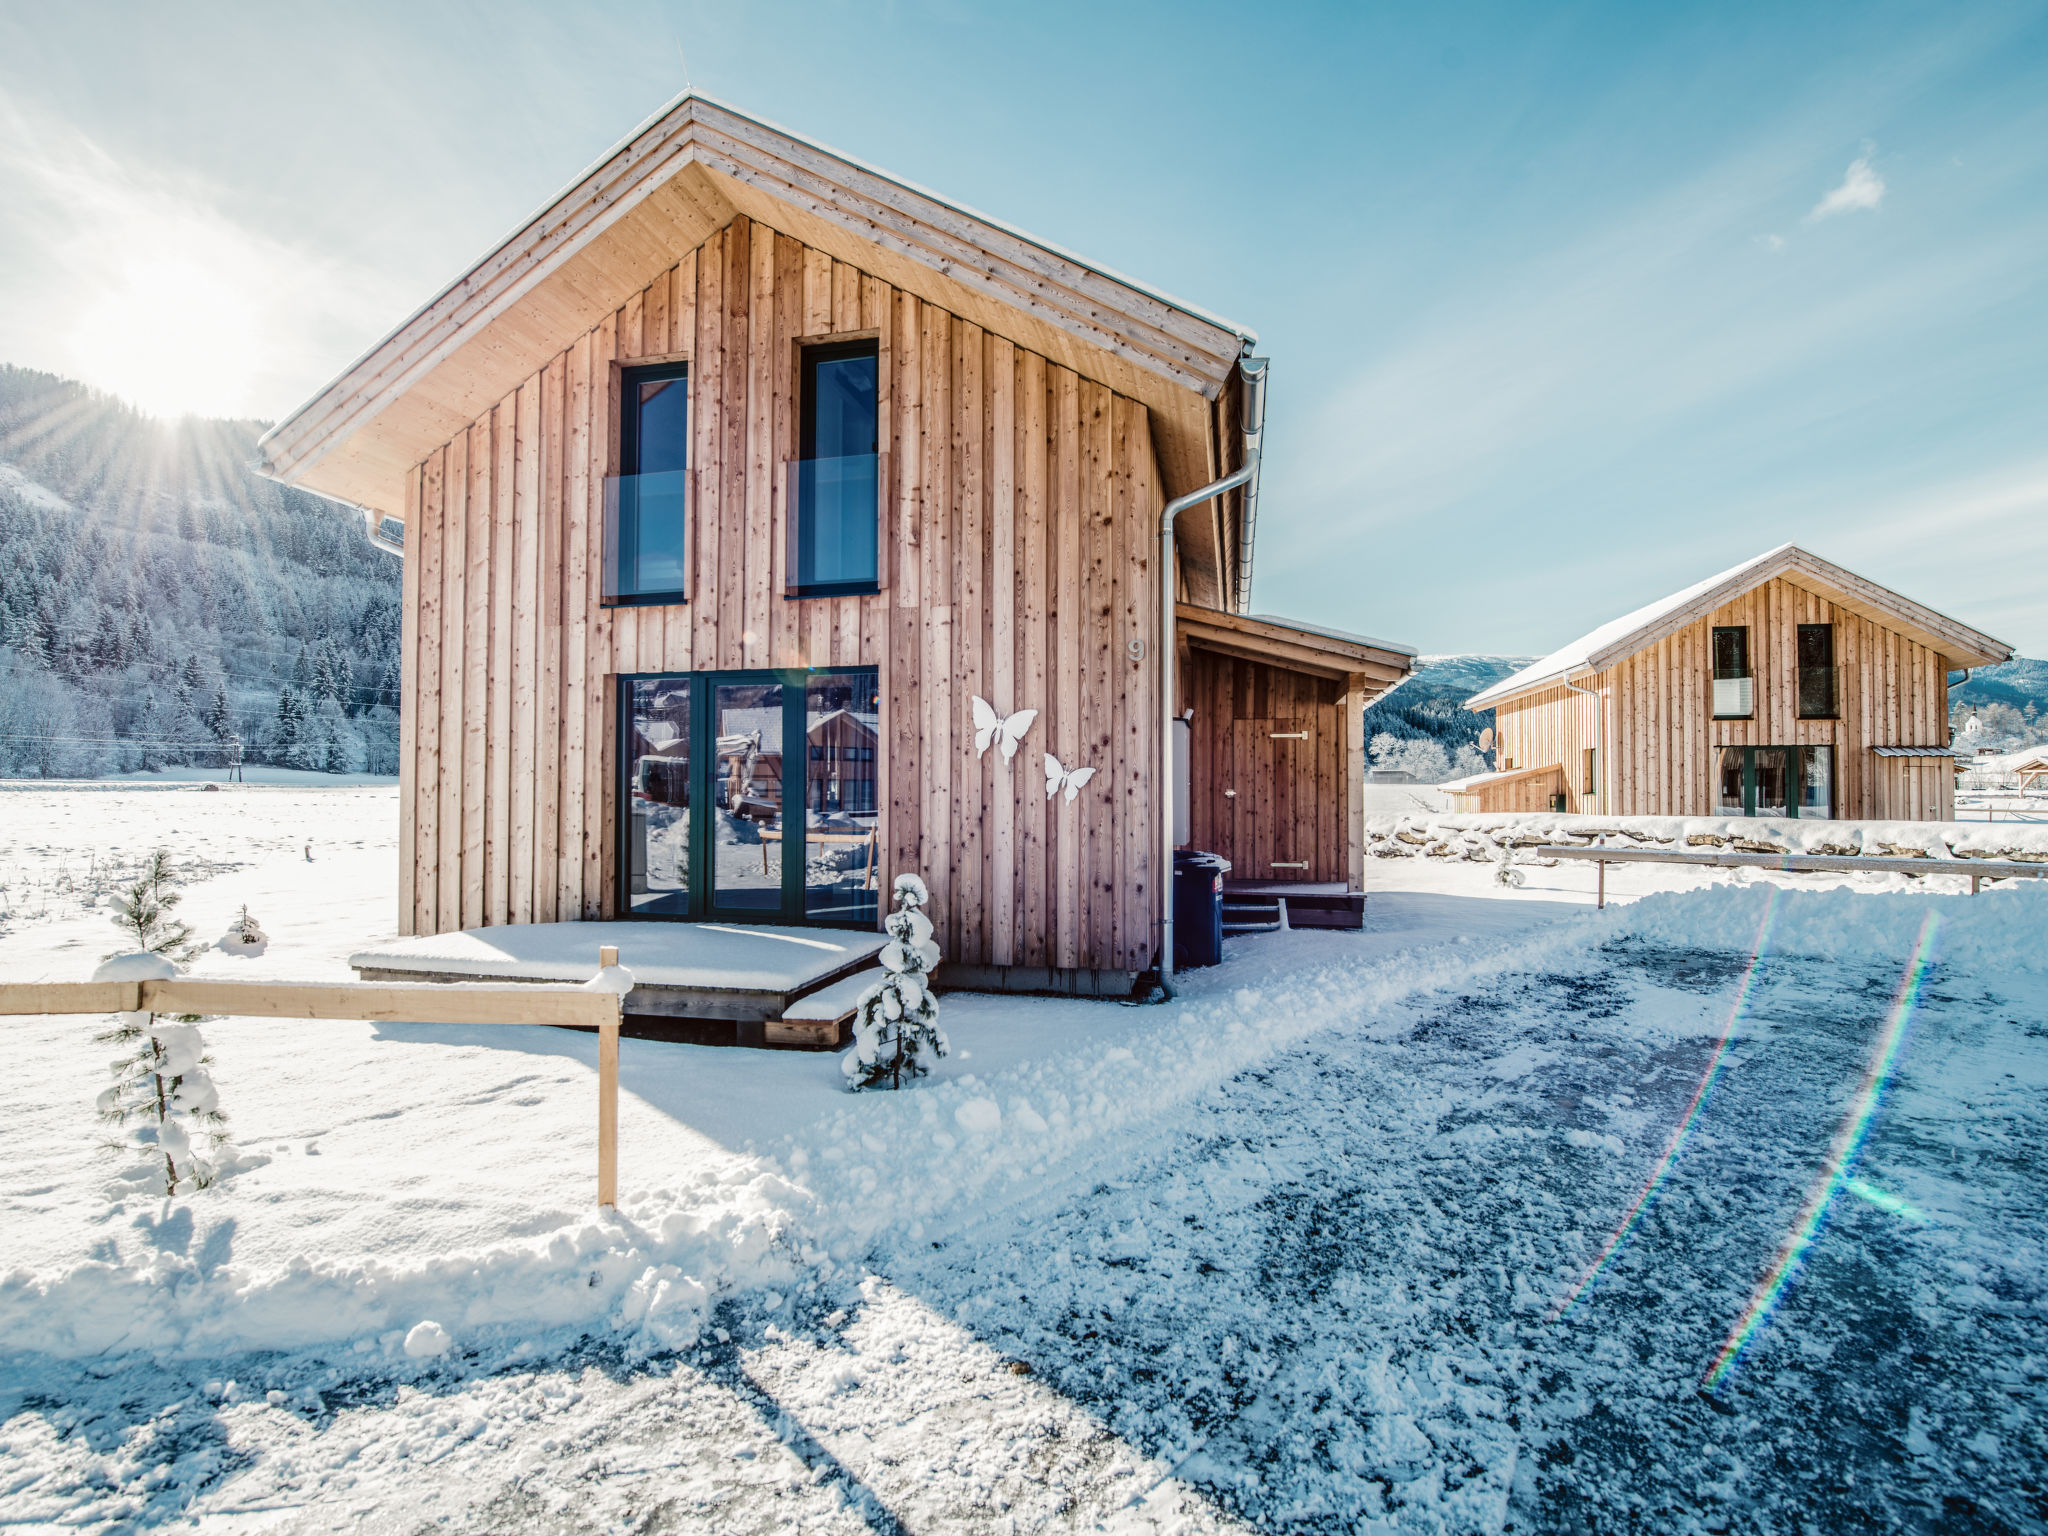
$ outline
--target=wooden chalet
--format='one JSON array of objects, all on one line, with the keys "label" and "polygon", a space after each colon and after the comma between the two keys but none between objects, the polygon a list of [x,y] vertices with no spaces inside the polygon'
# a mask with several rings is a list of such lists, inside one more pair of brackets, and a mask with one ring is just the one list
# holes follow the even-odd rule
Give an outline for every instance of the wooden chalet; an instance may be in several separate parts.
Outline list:
[{"label": "wooden chalet", "polygon": [[1495,711],[1497,770],[1445,785],[1455,809],[1477,811],[1561,810],[1647,816],[1772,816],[1904,820],[1952,820],[1955,795],[1947,694],[1950,671],[2007,661],[2011,647],[1788,543],[1600,628],[1471,698],[1467,708]]},{"label": "wooden chalet", "polygon": [[[1198,808],[1189,835],[1260,879],[1304,876],[1351,893],[1362,870],[1360,711],[1409,667],[1406,649],[1247,616],[1264,377],[1250,332],[729,107],[687,94],[649,122],[262,440],[268,474],[367,509],[381,540],[404,547],[400,928],[420,936],[510,924],[645,918],[872,927],[896,873],[925,878],[951,983],[1122,994],[1160,948],[1164,816],[1160,518],[1168,503],[1242,472],[1242,483],[1189,507],[1174,526],[1180,680]],[[1004,714],[1038,711],[1015,757],[976,747],[974,697]],[[1063,776],[1095,770],[1070,799]]]}]

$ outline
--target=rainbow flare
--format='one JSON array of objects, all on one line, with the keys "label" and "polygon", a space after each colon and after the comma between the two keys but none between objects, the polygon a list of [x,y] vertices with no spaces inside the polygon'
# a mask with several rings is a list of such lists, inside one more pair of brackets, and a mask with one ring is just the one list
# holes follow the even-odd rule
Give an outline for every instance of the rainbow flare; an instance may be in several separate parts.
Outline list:
[{"label": "rainbow flare", "polygon": [[1770,888],[1747,968],[1705,1070],[1681,1118],[1668,1139],[1661,1156],[1597,1256],[1565,1295],[1554,1304],[1546,1320],[1552,1324],[1560,1320],[1623,1246],[1678,1157],[1723,1066],[1739,1020],[1754,991],[1779,906],[1780,888],[1774,885]]},{"label": "rainbow flare", "polygon": [[1702,1384],[1708,1392],[1718,1389],[1775,1306],[1818,1233],[1838,1191],[1855,1183],[1849,1172],[1865,1140],[1919,1000],[1922,985],[1933,962],[1939,915],[1930,911],[1925,920],[1859,1091],[1836,1133],[1820,1175],[1742,1315],[1729,1334]]}]

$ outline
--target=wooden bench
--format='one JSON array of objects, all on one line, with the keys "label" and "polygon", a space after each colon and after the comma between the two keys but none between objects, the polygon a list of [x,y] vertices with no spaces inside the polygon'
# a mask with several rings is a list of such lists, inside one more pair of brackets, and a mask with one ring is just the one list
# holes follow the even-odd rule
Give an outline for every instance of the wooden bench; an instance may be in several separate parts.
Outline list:
[{"label": "wooden bench", "polygon": [[[813,843],[866,845],[867,855],[863,889],[875,888],[877,834],[875,828],[863,833],[824,832],[812,830],[805,833],[806,841]],[[762,873],[769,873],[768,844],[783,842],[784,834],[781,828],[764,828],[760,832],[762,847]]]}]

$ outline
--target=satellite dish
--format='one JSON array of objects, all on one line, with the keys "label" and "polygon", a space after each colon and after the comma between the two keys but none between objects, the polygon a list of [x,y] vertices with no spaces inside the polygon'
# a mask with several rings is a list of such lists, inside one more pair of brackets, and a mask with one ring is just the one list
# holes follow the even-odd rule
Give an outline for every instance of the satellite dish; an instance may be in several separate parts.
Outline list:
[{"label": "satellite dish", "polygon": [[1492,749],[1494,742],[1494,731],[1492,727],[1487,727],[1482,730],[1479,737],[1479,749],[1482,753]]}]

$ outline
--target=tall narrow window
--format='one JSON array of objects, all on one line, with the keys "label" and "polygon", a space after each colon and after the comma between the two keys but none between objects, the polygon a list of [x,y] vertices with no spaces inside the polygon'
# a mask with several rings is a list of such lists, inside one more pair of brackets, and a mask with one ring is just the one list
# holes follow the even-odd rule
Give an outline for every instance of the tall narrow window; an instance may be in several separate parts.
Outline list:
[{"label": "tall narrow window", "polygon": [[1713,698],[1714,718],[1750,718],[1754,713],[1754,688],[1749,647],[1749,630],[1747,626],[1717,626],[1712,629]]},{"label": "tall narrow window", "polygon": [[688,586],[689,399],[687,365],[676,364],[623,370],[619,475],[605,481],[605,546],[604,601],[609,604],[655,604],[684,602]]},{"label": "tall narrow window", "polygon": [[872,340],[808,347],[801,353],[799,459],[791,468],[791,596],[818,596],[877,591],[879,586],[877,348]]},{"label": "tall narrow window", "polygon": [[1597,767],[1596,748],[1589,747],[1583,749],[1582,794],[1586,796],[1597,796]]},{"label": "tall narrow window", "polygon": [[1798,683],[1798,717],[1814,719],[1832,719],[1838,716],[1838,692],[1835,660],[1834,627],[1831,623],[1798,625],[1797,643]]}]

